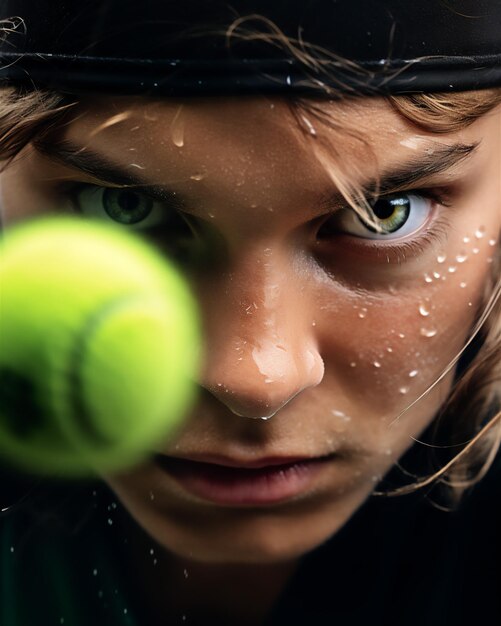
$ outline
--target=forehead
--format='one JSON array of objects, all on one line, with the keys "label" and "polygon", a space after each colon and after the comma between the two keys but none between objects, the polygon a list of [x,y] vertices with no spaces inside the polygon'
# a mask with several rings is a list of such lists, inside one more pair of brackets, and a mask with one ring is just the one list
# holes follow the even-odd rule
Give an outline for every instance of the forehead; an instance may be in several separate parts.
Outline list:
[{"label": "forehead", "polygon": [[[113,142],[127,143],[134,147],[151,149],[152,143],[167,148],[172,146],[186,150],[197,145],[209,149],[217,142],[229,150],[238,149],[251,155],[263,153],[273,154],[275,148],[299,150],[305,143],[305,133],[300,131],[300,125],[308,134],[337,142],[336,149],[359,154],[370,144],[373,148],[382,142],[417,132],[404,118],[395,113],[383,98],[371,98],[348,101],[305,101],[306,105],[282,99],[240,97],[226,98],[206,98],[149,100],[145,98],[97,98],[81,102],[75,122],[68,127],[68,136],[76,138],[90,137],[94,146],[104,144],[111,149]],[[326,124],[318,119],[318,115],[311,111],[309,105],[313,105],[330,124]],[[342,134],[343,143],[338,142]]]}]

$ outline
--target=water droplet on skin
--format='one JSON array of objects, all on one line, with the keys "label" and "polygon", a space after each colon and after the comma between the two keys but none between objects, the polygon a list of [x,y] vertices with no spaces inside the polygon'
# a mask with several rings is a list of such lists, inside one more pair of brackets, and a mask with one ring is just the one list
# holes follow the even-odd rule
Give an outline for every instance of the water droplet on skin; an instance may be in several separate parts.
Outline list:
[{"label": "water droplet on skin", "polygon": [[428,283],[428,284],[433,282],[433,278],[431,277],[427,274],[425,274],[424,277],[425,282]]},{"label": "water droplet on skin", "polygon": [[426,317],[430,315],[430,312],[426,305],[422,304],[419,307],[419,312],[421,316]]},{"label": "water droplet on skin", "polygon": [[362,308],[360,312],[358,313],[358,317],[362,319],[364,319],[366,317],[367,313],[368,312],[366,308]]},{"label": "water droplet on skin", "polygon": [[450,266],[448,269],[448,272],[451,273],[451,274],[456,272],[457,270],[458,269],[454,266]]},{"label": "water droplet on skin", "polygon": [[407,387],[400,387],[399,390],[399,392],[401,395],[405,395],[409,392],[409,388]]},{"label": "water droplet on skin", "polygon": [[476,247],[472,249],[472,253],[474,254],[478,254],[479,252],[479,248]]},{"label": "water droplet on skin", "polygon": [[435,279],[439,279],[441,278],[441,274],[437,272],[433,272],[433,276]]},{"label": "water droplet on skin", "polygon": [[393,449],[389,448],[385,450],[385,455],[390,456],[391,456],[392,452],[392,450]]},{"label": "water droplet on skin", "polygon": [[447,258],[445,254],[441,254],[437,256],[437,262],[440,264],[444,263],[446,259]]},{"label": "water droplet on skin", "polygon": [[484,237],[485,233],[485,228],[486,227],[482,226],[478,228],[475,233],[475,238],[477,239],[481,239]]},{"label": "water droplet on skin", "polygon": [[465,244],[470,242],[470,238],[467,236],[466,235],[463,239],[463,243],[465,243]]},{"label": "water droplet on skin", "polygon": [[374,361],[373,364],[374,367],[377,368],[381,368],[381,363],[377,361]]},{"label": "water droplet on skin", "polygon": [[113,525],[113,520],[110,518],[108,518],[107,523],[108,521],[108,525],[111,525],[109,526]]},{"label": "water droplet on skin", "polygon": [[149,552],[151,554],[149,555],[154,555],[154,550],[152,547]]},{"label": "water droplet on skin", "polygon": [[459,263],[464,263],[467,259],[468,258],[465,252],[462,252],[456,256],[456,261]]},{"label": "water droplet on skin", "polygon": [[335,416],[347,422],[351,420],[351,417],[345,414],[344,412],[336,410],[332,410],[331,413]]},{"label": "water droplet on skin", "polygon": [[181,116],[183,108],[182,104],[178,109],[172,121],[170,130],[172,142],[178,147],[184,147],[184,118]]},{"label": "water droplet on skin", "polygon": [[190,179],[195,181],[199,181],[203,180],[204,176],[204,174],[197,174],[190,176]]},{"label": "water droplet on skin", "polygon": [[435,329],[429,329],[421,328],[420,334],[424,337],[428,338],[432,338],[433,337],[437,334],[437,330]]},{"label": "water droplet on skin", "polygon": [[490,239],[488,243],[489,243],[489,246],[494,247],[497,243],[498,242],[494,239]]},{"label": "water droplet on skin", "polygon": [[355,368],[357,367],[357,363],[355,362],[351,362],[350,365],[351,368]]},{"label": "water droplet on skin", "polygon": [[411,370],[413,371],[409,372],[409,377],[412,378],[416,377],[418,374],[418,370]]},{"label": "water droplet on skin", "polygon": [[405,334],[401,333],[398,333],[398,337],[402,339],[406,338],[405,337]]},{"label": "water droplet on skin", "polygon": [[315,129],[309,119],[304,116],[302,116],[302,118],[308,128],[309,132],[312,136],[316,136],[317,134]]},{"label": "water droplet on skin", "polygon": [[393,351],[394,350],[390,347],[386,347],[388,348],[386,349],[388,353],[392,353]]},{"label": "water droplet on skin", "polygon": [[463,288],[463,289],[467,287],[467,283],[465,282],[461,282],[459,286],[461,287],[459,288]]},{"label": "water droplet on skin", "polygon": [[312,327],[315,327],[316,326],[316,322],[314,320],[312,323]]}]

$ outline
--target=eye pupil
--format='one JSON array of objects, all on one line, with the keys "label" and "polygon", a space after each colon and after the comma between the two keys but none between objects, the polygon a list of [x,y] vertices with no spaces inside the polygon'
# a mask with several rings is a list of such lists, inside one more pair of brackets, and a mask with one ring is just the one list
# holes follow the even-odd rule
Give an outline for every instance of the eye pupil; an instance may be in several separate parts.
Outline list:
[{"label": "eye pupil", "polygon": [[385,220],[393,216],[396,210],[405,209],[409,204],[409,200],[406,198],[384,198],[376,201],[372,207],[373,212],[376,218],[381,220]]},{"label": "eye pupil", "polygon": [[153,206],[153,201],[146,196],[133,191],[107,188],[103,195],[103,204],[106,212],[111,218],[120,223],[125,224],[135,224],[143,220],[151,213]]}]

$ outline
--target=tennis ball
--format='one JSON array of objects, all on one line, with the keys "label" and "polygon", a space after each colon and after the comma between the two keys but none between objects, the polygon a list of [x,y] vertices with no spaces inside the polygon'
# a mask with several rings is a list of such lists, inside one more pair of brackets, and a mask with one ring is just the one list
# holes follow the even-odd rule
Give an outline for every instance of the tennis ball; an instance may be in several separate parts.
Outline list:
[{"label": "tennis ball", "polygon": [[188,288],[179,273],[151,246],[137,236],[117,227],[70,217],[62,218],[51,217],[8,228],[0,242],[0,456],[30,472],[78,476],[124,469],[144,458],[179,426],[193,398],[199,342],[196,308]]}]

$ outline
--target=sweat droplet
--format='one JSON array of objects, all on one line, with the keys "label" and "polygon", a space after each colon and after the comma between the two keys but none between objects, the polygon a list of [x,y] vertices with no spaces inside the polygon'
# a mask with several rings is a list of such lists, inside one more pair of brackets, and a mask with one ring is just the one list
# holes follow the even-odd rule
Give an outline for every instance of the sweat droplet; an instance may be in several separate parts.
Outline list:
[{"label": "sweat droplet", "polygon": [[490,244],[488,245],[492,247],[496,245],[497,241],[494,239],[490,239],[488,243]]},{"label": "sweat droplet", "polygon": [[418,370],[411,370],[413,371],[409,372],[409,377],[412,378],[416,377],[418,373]]},{"label": "sweat droplet", "polygon": [[377,361],[375,361],[374,360],[373,365],[375,368],[379,368],[381,367],[381,363]]},{"label": "sweat droplet", "polygon": [[204,178],[204,174],[196,174],[191,176],[190,175],[190,179],[196,181],[200,181]]},{"label": "sweat droplet", "polygon": [[462,252],[456,256],[456,261],[459,263],[464,263],[467,259],[468,258],[466,254],[467,253]]},{"label": "sweat droplet", "polygon": [[433,272],[433,277],[436,279],[440,279],[441,275],[441,274],[437,272]]},{"label": "sweat droplet", "polygon": [[437,330],[433,329],[429,329],[421,328],[420,334],[424,337],[430,338],[435,336],[437,334]]},{"label": "sweat droplet", "polygon": [[172,142],[178,147],[184,147],[184,118],[180,117],[183,109],[183,104],[178,109],[171,124],[171,128],[170,129]]},{"label": "sweat droplet", "polygon": [[461,287],[459,288],[464,288],[462,289],[466,288],[467,284],[466,282],[461,282],[459,286]]},{"label": "sweat droplet", "polygon": [[448,272],[451,273],[455,273],[457,270],[458,269],[454,266],[450,266],[448,269]]},{"label": "sweat droplet", "polygon": [[465,243],[469,243],[470,242],[470,238],[467,236],[466,235],[463,239],[464,244]]},{"label": "sweat droplet", "polygon": [[441,254],[437,256],[437,262],[441,264],[445,262],[446,258],[446,256],[445,254]]},{"label": "sweat droplet", "polygon": [[422,304],[419,307],[419,312],[421,316],[426,317],[430,315],[430,312],[426,305]]},{"label": "sweat droplet", "polygon": [[302,118],[308,128],[310,134],[314,136],[317,134],[315,129],[309,119],[304,116],[302,116]]},{"label": "sweat droplet", "polygon": [[356,362],[351,362],[350,365],[351,368],[356,368],[357,364]]},{"label": "sweat droplet", "polygon": [[352,418],[344,413],[344,412],[336,410],[333,410],[331,411],[333,415],[343,420],[344,421],[350,421],[351,419]]},{"label": "sweat droplet", "polygon": [[473,254],[478,254],[479,252],[479,248],[476,247],[472,249]]},{"label": "sweat droplet", "polygon": [[365,318],[367,314],[367,310],[366,308],[362,308],[358,315],[359,318],[363,319]]},{"label": "sweat droplet", "polygon": [[475,233],[475,237],[476,239],[480,239],[484,237],[485,233],[485,227],[482,226],[478,228]]},{"label": "sweat droplet", "polygon": [[425,274],[424,277],[425,282],[427,283],[431,283],[433,282],[433,278],[432,278],[427,274]]}]

